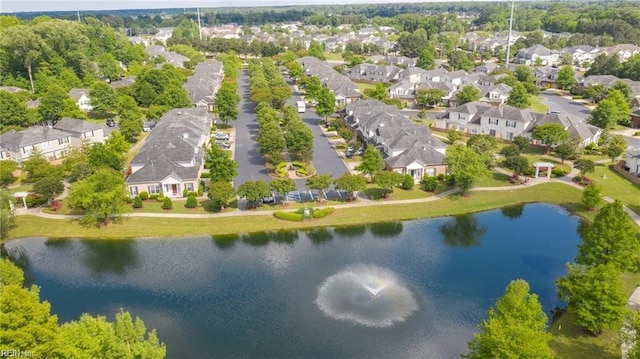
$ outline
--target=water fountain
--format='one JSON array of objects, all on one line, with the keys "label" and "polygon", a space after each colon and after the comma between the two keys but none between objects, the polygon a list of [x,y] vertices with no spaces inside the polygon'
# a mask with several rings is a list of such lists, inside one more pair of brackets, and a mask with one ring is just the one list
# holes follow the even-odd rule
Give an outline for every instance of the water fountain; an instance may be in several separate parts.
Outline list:
[{"label": "water fountain", "polygon": [[327,278],[319,288],[316,303],[322,312],[328,317],[370,327],[387,327],[404,321],[419,308],[413,294],[392,271],[380,267],[369,265],[353,265]]}]

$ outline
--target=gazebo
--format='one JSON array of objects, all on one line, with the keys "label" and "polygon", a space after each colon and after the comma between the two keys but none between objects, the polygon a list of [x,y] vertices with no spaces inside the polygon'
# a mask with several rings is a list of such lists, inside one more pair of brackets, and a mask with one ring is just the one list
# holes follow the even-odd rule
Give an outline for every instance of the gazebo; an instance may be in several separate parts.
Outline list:
[{"label": "gazebo", "polygon": [[546,167],[547,171],[547,178],[551,178],[551,170],[555,167],[553,163],[547,162],[536,162],[533,164],[535,168],[535,178],[539,178],[539,173],[541,168],[545,169]]},{"label": "gazebo", "polygon": [[[23,203],[24,208],[27,209],[26,197],[29,195],[29,192],[23,191],[18,192],[14,193],[14,198],[19,199],[17,198],[21,198]],[[10,202],[11,204],[9,205],[14,205]]]}]

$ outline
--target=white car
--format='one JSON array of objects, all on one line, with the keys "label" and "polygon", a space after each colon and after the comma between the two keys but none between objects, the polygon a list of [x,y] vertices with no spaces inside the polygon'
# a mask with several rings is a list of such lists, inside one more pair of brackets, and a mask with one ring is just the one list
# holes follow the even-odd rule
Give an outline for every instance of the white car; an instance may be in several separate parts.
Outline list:
[{"label": "white car", "polygon": [[229,134],[221,132],[216,132],[213,137],[217,140],[229,140],[230,138]]}]

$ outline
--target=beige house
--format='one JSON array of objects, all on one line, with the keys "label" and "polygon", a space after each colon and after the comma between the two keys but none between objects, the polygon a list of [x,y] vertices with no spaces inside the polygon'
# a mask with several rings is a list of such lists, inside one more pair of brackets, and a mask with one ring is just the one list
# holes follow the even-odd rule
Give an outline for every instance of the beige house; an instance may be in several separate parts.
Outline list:
[{"label": "beige house", "polygon": [[104,132],[105,126],[77,119],[65,117],[56,123],[53,127],[59,130],[70,134],[71,144],[73,146],[79,147],[84,143],[105,143],[105,134]]},{"label": "beige house", "polygon": [[12,160],[20,164],[31,157],[36,150],[48,159],[55,159],[63,157],[72,147],[71,139],[72,135],[67,132],[45,126],[34,126],[21,131],[12,130],[0,135],[0,159],[5,160]]}]

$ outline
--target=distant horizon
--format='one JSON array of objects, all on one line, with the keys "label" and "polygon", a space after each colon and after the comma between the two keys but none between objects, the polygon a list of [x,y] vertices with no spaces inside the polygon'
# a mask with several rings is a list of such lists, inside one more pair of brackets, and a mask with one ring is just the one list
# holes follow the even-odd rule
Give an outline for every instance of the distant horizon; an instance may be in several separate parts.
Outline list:
[{"label": "distant horizon", "polygon": [[[183,1],[173,0],[160,0],[156,1],[146,0],[133,0],[129,1],[115,0],[110,1],[98,0],[84,2],[63,0],[59,1],[27,0],[0,0],[0,14],[26,13],[35,12],[90,11],[144,10],[177,9],[183,8],[190,9],[198,7],[205,8],[262,7],[283,6],[326,5],[346,5],[338,0],[257,0],[239,1],[223,0],[207,1],[187,0]],[[446,0],[434,0],[430,1],[418,0],[351,0],[348,5],[379,4],[420,3],[433,3],[446,2]],[[499,0],[482,0],[482,2],[501,1]],[[481,2],[477,0],[465,0],[469,2]],[[459,1],[461,3],[466,1]]]}]

